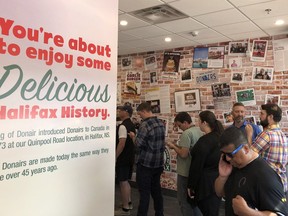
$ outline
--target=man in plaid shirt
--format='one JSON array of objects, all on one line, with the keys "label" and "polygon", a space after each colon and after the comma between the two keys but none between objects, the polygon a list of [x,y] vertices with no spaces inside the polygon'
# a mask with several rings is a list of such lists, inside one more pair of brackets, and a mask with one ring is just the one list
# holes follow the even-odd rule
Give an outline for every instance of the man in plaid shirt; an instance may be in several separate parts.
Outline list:
[{"label": "man in plaid shirt", "polygon": [[246,126],[246,130],[248,137],[252,149],[260,154],[265,160],[277,173],[280,177],[284,187],[284,191],[287,195],[288,188],[287,184],[286,167],[288,163],[288,143],[287,139],[285,135],[281,130],[279,124],[281,120],[282,116],[282,110],[278,105],[274,104],[265,104],[261,106],[260,118],[260,122],[264,129],[264,131],[260,134],[257,137],[253,143],[252,142],[251,128],[247,127]]}]

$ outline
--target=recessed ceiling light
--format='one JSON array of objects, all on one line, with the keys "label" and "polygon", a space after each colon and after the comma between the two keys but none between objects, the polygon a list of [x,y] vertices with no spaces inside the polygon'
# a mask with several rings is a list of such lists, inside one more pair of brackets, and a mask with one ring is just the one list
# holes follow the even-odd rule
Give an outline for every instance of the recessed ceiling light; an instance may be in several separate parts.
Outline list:
[{"label": "recessed ceiling light", "polygon": [[275,23],[275,25],[283,25],[284,23],[284,21],[282,20],[277,20]]},{"label": "recessed ceiling light", "polygon": [[120,23],[121,26],[125,26],[129,23],[125,20],[121,20]]},{"label": "recessed ceiling light", "polygon": [[170,37],[166,37],[165,40],[165,42],[171,42],[172,39]]}]

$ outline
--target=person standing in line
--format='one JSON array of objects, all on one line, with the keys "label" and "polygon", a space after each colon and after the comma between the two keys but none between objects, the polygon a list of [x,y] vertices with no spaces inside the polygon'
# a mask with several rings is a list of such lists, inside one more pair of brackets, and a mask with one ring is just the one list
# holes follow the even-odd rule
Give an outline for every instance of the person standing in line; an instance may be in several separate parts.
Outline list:
[{"label": "person standing in line", "polygon": [[233,123],[230,127],[234,127],[233,126],[238,128],[243,132],[246,134],[246,130],[245,129],[246,125],[250,124],[251,125],[253,129],[253,133],[252,140],[254,141],[257,136],[257,135],[261,133],[261,129],[255,124],[247,122],[245,119],[245,108],[244,104],[240,102],[235,102],[237,103],[234,103],[231,114],[232,114],[234,122]]},{"label": "person standing in line", "polygon": [[275,171],[254,151],[250,147],[248,144],[248,140],[242,131],[234,127],[230,127],[225,130],[220,138],[220,146],[222,154],[221,160],[219,162],[219,175],[215,182],[215,191],[219,197],[225,197],[225,216],[258,216],[262,215],[271,216],[288,216],[288,206],[283,189],[283,186],[279,177]]},{"label": "person standing in line", "polygon": [[190,150],[195,144],[198,140],[203,134],[199,127],[194,126],[190,115],[186,112],[181,112],[176,115],[174,120],[174,124],[178,126],[183,132],[180,137],[178,144],[170,143],[167,144],[169,148],[174,150],[177,154],[177,195],[178,201],[182,215],[183,216],[197,216],[202,215],[198,207],[193,208],[187,200],[187,184],[189,172],[189,169],[191,162]]},{"label": "person standing in line", "polygon": [[191,152],[191,163],[189,172],[188,183],[188,194],[189,196],[199,208],[204,216],[218,216],[221,200],[216,194],[214,188],[214,182],[218,175],[218,165],[220,158],[220,154],[219,139],[224,129],[220,121],[217,120],[214,114],[210,111],[202,111],[199,115],[199,123],[200,129],[206,134],[199,138],[199,139],[192,149]]},{"label": "person standing in line", "polygon": [[133,208],[131,200],[131,188],[128,180],[131,179],[132,175],[134,160],[135,156],[134,149],[135,147],[133,141],[127,133],[134,132],[135,134],[135,126],[130,119],[133,113],[132,107],[127,105],[117,107],[118,112],[118,116],[122,122],[117,128],[116,133],[116,175],[119,182],[121,196],[122,204],[121,208],[115,211],[113,215],[130,215],[130,210]]},{"label": "person standing in line", "polygon": [[287,139],[285,135],[280,128],[279,123],[282,118],[282,111],[280,107],[276,104],[261,104],[260,120],[260,124],[263,126],[264,130],[252,143],[252,128],[248,126],[246,128],[249,144],[251,144],[251,148],[262,156],[267,163],[277,172],[281,179],[283,184],[286,195],[287,196],[288,189],[287,180],[286,168],[288,163],[288,143]]},{"label": "person standing in line", "polygon": [[146,102],[140,104],[137,108],[137,112],[143,120],[140,125],[136,137],[134,132],[128,133],[133,140],[137,148],[137,154],[136,163],[137,167],[136,172],[136,180],[138,187],[140,195],[140,199],[138,209],[137,216],[146,216],[149,208],[150,194],[152,196],[154,203],[155,216],[164,216],[163,205],[163,199],[160,182],[160,177],[163,171],[164,165],[165,136],[165,127],[162,121],[155,116],[152,112],[151,105]]}]

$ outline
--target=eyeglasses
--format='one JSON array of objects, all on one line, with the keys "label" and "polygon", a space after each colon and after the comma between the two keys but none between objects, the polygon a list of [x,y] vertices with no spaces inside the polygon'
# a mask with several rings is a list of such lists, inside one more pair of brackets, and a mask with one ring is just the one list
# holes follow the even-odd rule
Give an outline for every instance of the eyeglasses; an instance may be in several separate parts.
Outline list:
[{"label": "eyeglasses", "polygon": [[222,152],[224,155],[230,157],[228,158],[233,158],[235,154],[243,148],[244,144],[242,144],[238,146],[233,152],[229,153]]}]

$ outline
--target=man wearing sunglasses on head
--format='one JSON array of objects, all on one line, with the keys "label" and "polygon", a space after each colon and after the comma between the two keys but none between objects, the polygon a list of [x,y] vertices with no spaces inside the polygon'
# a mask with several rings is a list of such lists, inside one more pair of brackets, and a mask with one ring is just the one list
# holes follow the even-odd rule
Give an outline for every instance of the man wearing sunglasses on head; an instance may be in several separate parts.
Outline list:
[{"label": "man wearing sunglasses on head", "polygon": [[220,197],[225,197],[225,216],[232,216],[236,215],[240,216],[258,216],[265,215],[274,216],[278,215],[283,216],[288,216],[288,205],[285,196],[281,180],[275,171],[254,151],[250,149],[247,139],[243,132],[239,129],[235,127],[228,127],[220,137],[220,147],[222,152],[222,156],[219,162],[219,175],[215,182],[215,188],[216,194]]}]

